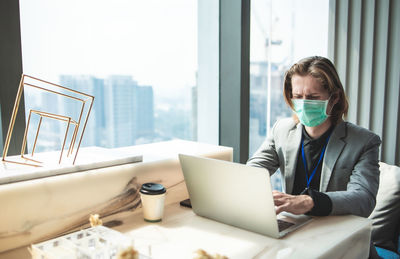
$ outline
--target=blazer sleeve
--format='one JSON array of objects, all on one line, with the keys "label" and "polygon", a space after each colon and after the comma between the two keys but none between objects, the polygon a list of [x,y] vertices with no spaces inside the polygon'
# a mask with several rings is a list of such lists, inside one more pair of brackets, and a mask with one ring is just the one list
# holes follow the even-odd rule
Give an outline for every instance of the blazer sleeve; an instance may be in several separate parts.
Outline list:
[{"label": "blazer sleeve", "polygon": [[270,175],[274,174],[277,169],[278,169],[279,165],[279,160],[275,145],[275,136],[279,121],[277,121],[274,125],[270,133],[267,138],[260,147],[254,154],[247,162],[246,165],[265,168],[267,169]]},{"label": "blazer sleeve", "polygon": [[345,191],[340,191],[326,192],[332,202],[332,208],[331,215],[351,214],[364,217],[368,217],[375,207],[376,199],[379,183],[379,147],[381,143],[380,137],[374,134],[370,138],[363,141],[363,139],[358,139],[358,143],[366,143],[363,148],[359,157],[355,164],[351,173],[350,178]]}]

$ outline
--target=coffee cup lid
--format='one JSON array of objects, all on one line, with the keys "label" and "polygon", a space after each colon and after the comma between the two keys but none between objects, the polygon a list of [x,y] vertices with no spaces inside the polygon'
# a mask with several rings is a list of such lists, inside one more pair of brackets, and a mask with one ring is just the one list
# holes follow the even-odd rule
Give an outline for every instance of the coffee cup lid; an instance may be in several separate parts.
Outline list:
[{"label": "coffee cup lid", "polygon": [[166,191],[165,187],[161,184],[153,183],[144,183],[141,188],[140,191],[141,193],[149,195],[153,195],[162,194],[166,192]]}]

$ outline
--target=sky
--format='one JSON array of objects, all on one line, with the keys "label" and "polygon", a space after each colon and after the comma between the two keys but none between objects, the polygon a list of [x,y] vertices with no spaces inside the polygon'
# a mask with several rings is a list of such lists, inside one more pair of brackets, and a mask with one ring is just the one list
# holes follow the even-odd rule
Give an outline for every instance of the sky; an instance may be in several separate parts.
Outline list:
[{"label": "sky", "polygon": [[152,85],[157,92],[171,93],[171,91],[194,86],[196,82],[197,58],[197,0],[149,0],[143,1],[133,0],[20,0],[23,63],[24,73],[34,75],[53,82],[58,82],[58,74],[87,74],[102,78],[112,75],[131,75],[140,85]]}]

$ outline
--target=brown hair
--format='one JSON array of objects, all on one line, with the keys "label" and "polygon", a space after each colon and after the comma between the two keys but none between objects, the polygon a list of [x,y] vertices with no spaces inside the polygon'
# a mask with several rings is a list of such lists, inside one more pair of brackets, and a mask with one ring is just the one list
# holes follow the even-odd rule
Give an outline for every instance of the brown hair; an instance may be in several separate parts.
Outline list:
[{"label": "brown hair", "polygon": [[[330,118],[333,124],[336,124],[342,120],[343,116],[347,116],[348,108],[348,101],[338,74],[334,66],[330,60],[326,58],[318,56],[313,56],[311,57],[305,58],[296,63],[285,73],[284,80],[284,88],[283,92],[286,103],[293,109],[292,97],[292,78],[294,75],[305,76],[309,75],[316,79],[320,82],[322,87],[328,91],[330,95],[338,97],[338,101],[332,109]],[[298,121],[297,115],[293,117]]]}]

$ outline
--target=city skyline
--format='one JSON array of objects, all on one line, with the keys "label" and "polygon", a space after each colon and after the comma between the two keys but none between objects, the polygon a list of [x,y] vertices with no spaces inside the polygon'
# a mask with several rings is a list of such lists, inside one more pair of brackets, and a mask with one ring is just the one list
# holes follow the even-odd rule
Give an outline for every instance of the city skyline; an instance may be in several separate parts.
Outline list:
[{"label": "city skyline", "polygon": [[[63,86],[95,96],[95,99],[81,146],[98,146],[111,148],[148,143],[172,139],[178,137],[188,140],[192,139],[193,131],[190,117],[191,109],[182,110],[180,106],[167,110],[156,110],[154,103],[153,87],[140,85],[130,76],[120,75],[113,75],[103,79],[87,75],[61,75],[59,81]],[[28,91],[25,97],[26,116],[30,108],[43,109],[56,114],[67,114],[72,117],[77,117],[79,113],[74,104],[59,98],[55,99],[44,93]],[[64,124],[54,121],[44,121],[41,130],[41,136],[48,136],[37,143],[37,152],[56,150],[60,149],[59,144],[64,135]],[[33,135],[28,135],[28,139],[32,143]],[[181,119],[187,117],[187,121]],[[35,124],[34,118],[31,124]]]}]

